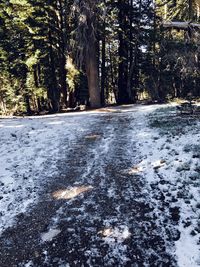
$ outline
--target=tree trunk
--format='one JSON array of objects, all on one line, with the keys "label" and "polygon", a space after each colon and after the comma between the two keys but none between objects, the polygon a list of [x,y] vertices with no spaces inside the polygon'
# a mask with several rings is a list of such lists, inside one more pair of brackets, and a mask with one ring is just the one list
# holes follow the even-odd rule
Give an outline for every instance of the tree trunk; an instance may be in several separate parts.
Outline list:
[{"label": "tree trunk", "polygon": [[118,50],[119,56],[118,79],[118,104],[127,104],[132,102],[128,93],[128,83],[127,85],[128,77],[128,46],[126,38],[127,38],[127,15],[125,11],[124,12],[124,7],[125,1],[119,1],[119,13],[118,17],[119,25],[119,46]]},{"label": "tree trunk", "polygon": [[103,107],[105,104],[105,81],[106,77],[105,64],[106,58],[105,60],[106,54],[106,48],[105,31],[105,24],[104,26],[104,30],[102,40],[102,47],[101,51],[102,49],[101,57],[102,55],[101,71],[101,103]]},{"label": "tree trunk", "polygon": [[62,93],[62,102],[66,108],[67,106],[67,84],[66,80],[67,72],[65,65],[66,67],[66,59],[64,55],[61,55],[60,57],[59,64],[60,62],[59,67],[59,75],[60,89]]},{"label": "tree trunk", "polygon": [[[116,103],[117,101],[118,103],[117,98],[118,100],[118,96],[116,88],[117,87],[115,81],[114,74],[113,57],[112,59],[111,47],[109,43],[109,53],[110,69],[111,81],[113,93],[114,93]],[[109,93],[108,89],[106,90],[107,96],[108,97],[109,97]]]},{"label": "tree trunk", "polygon": [[54,112],[58,112],[60,109],[60,92],[57,83],[57,79],[55,70],[55,66],[53,50],[52,41],[51,31],[49,29],[49,57],[50,75],[50,79],[48,89],[48,97],[50,101],[51,111]]},{"label": "tree trunk", "polygon": [[90,43],[90,49],[87,54],[86,57],[86,70],[88,83],[90,102],[90,106],[93,108],[98,108],[101,106],[101,102],[99,86],[99,80],[98,67],[96,55],[97,55],[96,50],[96,44],[94,41]]},{"label": "tree trunk", "polygon": [[58,23],[60,32],[59,49],[59,75],[60,89],[62,93],[63,98],[62,101],[65,106],[67,106],[67,85],[66,78],[67,74],[66,65],[67,51],[67,47],[66,38],[67,40],[66,31],[67,33],[66,24],[66,12],[64,3],[60,0],[57,1],[58,13],[59,13],[58,18]]},{"label": "tree trunk", "polygon": [[132,43],[133,35],[132,28],[133,18],[133,14],[132,10],[133,6],[133,0],[130,0],[129,3],[130,7],[129,22],[129,65],[128,72],[127,89],[128,93],[131,99],[132,91],[133,74],[134,65],[133,62],[133,47]]},{"label": "tree trunk", "polygon": [[25,102],[26,106],[26,111],[29,116],[30,114],[31,116],[32,112],[30,104],[30,98],[28,94],[27,93],[24,97]]},{"label": "tree trunk", "polygon": [[[95,0],[87,1],[80,1],[80,15],[81,13],[80,20],[80,36],[79,34],[80,41],[80,45],[83,49],[84,53],[85,65],[88,83],[89,92],[89,96],[90,106],[93,108],[99,108],[101,105],[101,100],[99,84],[99,76],[97,56],[98,56],[97,52],[97,48],[96,31],[95,32],[96,24],[96,11],[97,13],[96,7],[97,1]],[[85,18],[83,21],[83,17]]]},{"label": "tree trunk", "polygon": [[37,106],[38,112],[41,112],[42,110],[41,101],[40,103],[40,98],[38,96],[37,101]]}]

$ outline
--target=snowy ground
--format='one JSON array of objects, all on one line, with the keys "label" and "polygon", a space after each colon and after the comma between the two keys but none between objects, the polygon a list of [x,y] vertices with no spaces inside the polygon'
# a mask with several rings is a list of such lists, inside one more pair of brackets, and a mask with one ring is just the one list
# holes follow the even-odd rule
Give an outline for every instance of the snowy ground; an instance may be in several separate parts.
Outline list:
[{"label": "snowy ground", "polygon": [[49,179],[55,176],[58,171],[56,161],[60,158],[59,149],[61,142],[64,137],[68,147],[70,148],[74,140],[77,136],[79,132],[84,132],[84,124],[79,118],[60,115],[58,116],[35,117],[19,119],[4,119],[0,120],[0,153],[1,157],[0,166],[0,200],[1,198],[0,207],[1,214],[0,221],[0,233],[8,227],[12,225],[17,215],[23,213],[30,204],[36,202],[42,188]]},{"label": "snowy ground", "polygon": [[[179,231],[175,244],[178,266],[200,266],[200,176],[200,122],[198,118],[187,116],[177,116],[175,108],[169,106],[155,111],[145,118],[142,124],[141,134],[139,134],[138,146],[144,159],[138,164],[138,168],[145,176],[151,187],[151,196],[158,208],[158,213],[161,220],[165,221],[169,215],[173,218],[174,223],[171,227]],[[163,209],[159,204],[155,198],[158,193],[168,207]]]},{"label": "snowy ground", "polygon": [[166,266],[193,267],[200,266],[200,167],[200,124],[198,118],[182,117],[176,115],[174,107],[165,105],[161,110],[159,106],[131,106],[114,108],[95,112],[86,112],[53,116],[0,120],[0,150],[1,156],[0,169],[0,266],[99,266]]}]

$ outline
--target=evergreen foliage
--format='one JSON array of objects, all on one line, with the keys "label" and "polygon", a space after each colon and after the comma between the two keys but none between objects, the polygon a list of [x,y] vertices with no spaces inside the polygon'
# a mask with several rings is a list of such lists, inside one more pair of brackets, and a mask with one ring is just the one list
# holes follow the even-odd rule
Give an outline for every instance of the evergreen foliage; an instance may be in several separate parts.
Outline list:
[{"label": "evergreen foliage", "polygon": [[145,96],[153,100],[164,101],[169,98],[178,97],[185,97],[189,94],[198,97],[200,93],[200,71],[199,28],[177,28],[169,27],[165,29],[162,25],[163,21],[182,21],[199,23],[200,11],[199,1],[193,0],[176,1],[172,0],[103,0],[99,1],[93,0],[50,0],[46,1],[38,0],[1,0],[0,5],[0,114],[26,113],[31,114],[37,112],[55,112],[82,104],[86,104],[92,107],[98,107],[111,103],[126,104],[135,102]]}]

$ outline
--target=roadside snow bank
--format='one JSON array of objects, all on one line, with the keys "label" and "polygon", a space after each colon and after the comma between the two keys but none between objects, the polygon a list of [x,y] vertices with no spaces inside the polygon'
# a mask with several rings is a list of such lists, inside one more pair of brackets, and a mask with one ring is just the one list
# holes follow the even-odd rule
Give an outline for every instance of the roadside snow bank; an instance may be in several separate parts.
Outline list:
[{"label": "roadside snow bank", "polygon": [[[174,131],[183,118],[176,118],[176,113],[167,104],[163,110],[156,112],[157,106],[144,107],[143,112],[139,112],[137,117],[139,127],[137,135],[138,143],[138,148],[141,154],[142,159],[137,168],[143,173],[150,185],[152,198],[157,208],[160,220],[166,223],[167,220],[170,228],[170,222],[177,231],[173,239],[175,242],[177,262],[179,267],[193,266],[192,267],[200,266],[200,203],[199,199],[200,193],[200,145],[195,153],[192,148],[200,144],[200,135],[199,133],[200,125],[199,121],[192,126],[179,126],[176,132],[171,132],[170,128],[165,128],[165,132],[158,128],[166,127],[165,123],[168,116],[172,122],[171,128]],[[168,208],[159,207],[161,198]],[[151,120],[159,125],[155,128],[150,127]],[[174,129],[173,123],[176,124]]]}]

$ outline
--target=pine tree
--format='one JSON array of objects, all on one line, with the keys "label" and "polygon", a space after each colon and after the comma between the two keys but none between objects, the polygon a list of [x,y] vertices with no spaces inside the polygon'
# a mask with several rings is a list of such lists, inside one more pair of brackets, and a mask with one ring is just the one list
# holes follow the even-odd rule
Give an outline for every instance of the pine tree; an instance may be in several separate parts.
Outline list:
[{"label": "pine tree", "polygon": [[96,30],[97,32],[96,26],[97,20],[96,14],[98,11],[97,2],[94,0],[81,0],[77,2],[78,24],[78,28],[76,34],[78,43],[79,51],[79,61],[81,65],[84,64],[87,76],[89,92],[90,104],[91,108],[97,108],[101,106],[101,101],[99,83],[99,75],[97,57],[97,45]]}]

